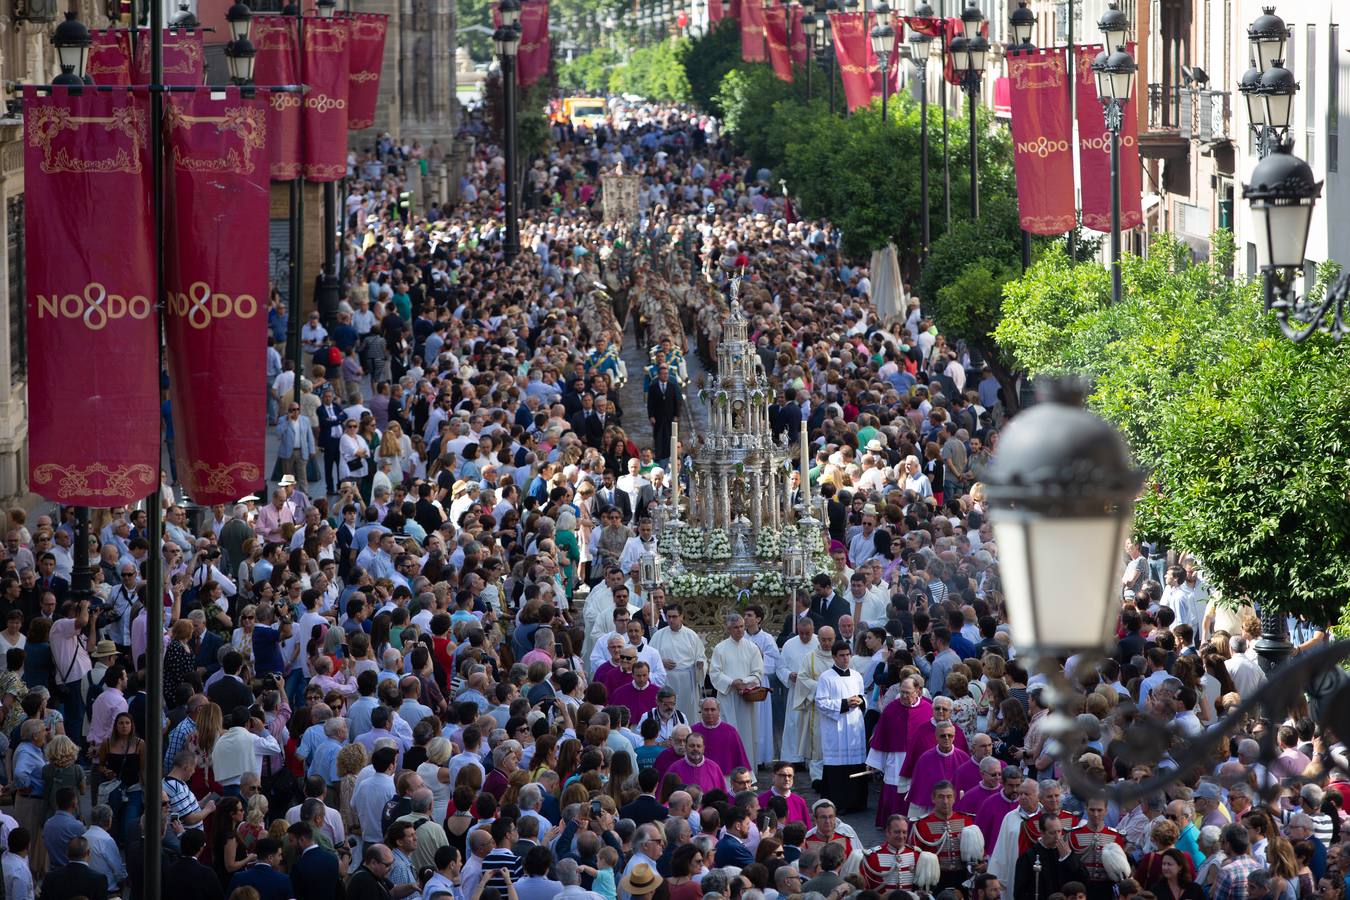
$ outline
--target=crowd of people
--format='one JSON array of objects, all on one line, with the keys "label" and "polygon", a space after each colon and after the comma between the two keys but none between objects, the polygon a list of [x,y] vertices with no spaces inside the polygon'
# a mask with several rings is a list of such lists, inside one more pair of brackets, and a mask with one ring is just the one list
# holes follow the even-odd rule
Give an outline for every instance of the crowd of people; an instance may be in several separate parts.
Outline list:
[{"label": "crowd of people", "polygon": [[[277,449],[267,495],[212,509],[185,509],[166,480],[164,535],[149,534],[144,508],[97,510],[91,536],[92,598],[75,595],[74,510],[33,516],[11,509],[0,567],[4,773],[0,824],[5,898],[144,897],[146,844],[161,847],[163,897],[475,900],[908,900],[931,893],[941,900],[1344,900],[1350,867],[1345,742],[1305,714],[1244,720],[1210,764],[1179,773],[1167,790],[1119,803],[1067,789],[1063,766],[1076,765],[1102,786],[1144,781],[1176,764],[1127,762],[1118,741],[1141,715],[1165,723],[1179,743],[1221,723],[1268,676],[1254,659],[1255,611],[1212,595],[1198,561],[1123,547],[1118,652],[1106,660],[1064,659],[1081,747],[1050,735],[1046,675],[1026,669],[1009,626],[982,480],[1010,409],[994,374],[947,341],[916,300],[892,321],[875,316],[868,272],[837,253],[838,234],[825,223],[790,220],[764,178],[719,139],[713,120],[651,105],[590,133],[561,124],[531,174],[521,257],[503,264],[502,154],[483,132],[454,204],[419,214],[400,203],[403,170],[418,154],[389,142],[352,164],[348,293],[334,323],[305,320],[301,366],[270,350],[269,420]],[[670,458],[670,426],[680,420],[685,354],[709,356],[734,278],[756,349],[779,390],[769,413],[775,431],[795,443],[806,423],[811,491],[822,498],[829,565],[788,608],[757,602],[700,633],[680,599],[638,577],[641,555],[653,548],[652,505],[667,502],[696,440]],[[657,360],[645,375],[645,409],[623,409],[622,323],[595,296],[597,282],[644,300]],[[639,228],[606,225],[599,212],[601,174],[619,168],[641,175]],[[160,552],[166,575],[164,635],[146,634],[147,559]],[[162,732],[164,782],[145,784],[146,737]],[[1300,652],[1326,641],[1324,629],[1297,622]],[[146,654],[163,654],[163,683],[146,683]],[[164,833],[145,834],[145,807],[160,803]],[[147,696],[163,694],[166,720],[147,723]],[[766,698],[746,714],[743,695],[761,687]]]}]

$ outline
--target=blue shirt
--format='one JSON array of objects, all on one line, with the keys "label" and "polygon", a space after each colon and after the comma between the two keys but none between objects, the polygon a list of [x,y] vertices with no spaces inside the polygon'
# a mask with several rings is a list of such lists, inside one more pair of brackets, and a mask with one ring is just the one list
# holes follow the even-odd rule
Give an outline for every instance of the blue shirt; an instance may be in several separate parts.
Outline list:
[{"label": "blue shirt", "polygon": [[349,722],[349,742],[353,742],[362,734],[371,729],[371,713],[378,705],[378,700],[373,696],[362,696],[352,704],[348,711],[347,717]]},{"label": "blue shirt", "polygon": [[30,742],[25,741],[19,745],[14,758],[14,774],[16,785],[22,787],[28,787],[32,797],[43,797],[44,789],[41,772],[46,761],[42,751]]},{"label": "blue shirt", "polygon": [[129,877],[117,843],[107,831],[96,826],[91,826],[84,834],[90,845],[90,854],[88,863],[93,870],[105,876],[110,892],[116,891],[121,882]]},{"label": "blue shirt", "polygon": [[266,672],[281,675],[283,668],[283,662],[279,648],[279,630],[270,626],[256,625],[252,633],[252,644],[256,668],[259,673]]},{"label": "blue shirt", "polygon": [[539,876],[528,876],[515,882],[515,887],[518,900],[552,900],[562,889],[561,883]]},{"label": "blue shirt", "polygon": [[48,820],[43,827],[43,840],[48,852],[50,863],[53,869],[65,866],[69,861],[67,853],[70,840],[85,834],[86,826],[76,817],[65,811],[59,811]]},{"label": "blue shirt", "polygon": [[173,759],[187,744],[191,736],[196,733],[195,721],[190,717],[185,717],[175,728],[170,731],[167,739],[163,766],[165,773],[173,768]]},{"label": "blue shirt", "polygon": [[306,770],[306,775],[320,775],[328,785],[340,781],[336,770],[337,758],[344,745],[334,739],[324,738],[323,742],[316,748]]},{"label": "blue shirt", "polygon": [[308,727],[303,734],[296,752],[299,757],[308,761],[312,761],[312,755],[325,739],[323,722]]}]

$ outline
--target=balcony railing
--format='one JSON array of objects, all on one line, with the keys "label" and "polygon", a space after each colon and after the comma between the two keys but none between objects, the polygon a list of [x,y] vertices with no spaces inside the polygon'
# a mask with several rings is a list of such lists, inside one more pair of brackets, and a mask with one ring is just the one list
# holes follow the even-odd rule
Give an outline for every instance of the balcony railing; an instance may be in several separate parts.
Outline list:
[{"label": "balcony railing", "polygon": [[1195,139],[1205,143],[1227,140],[1230,96],[1228,92],[1211,91],[1155,83],[1148,85],[1149,107],[1148,127],[1150,132],[1173,133],[1186,140]]}]

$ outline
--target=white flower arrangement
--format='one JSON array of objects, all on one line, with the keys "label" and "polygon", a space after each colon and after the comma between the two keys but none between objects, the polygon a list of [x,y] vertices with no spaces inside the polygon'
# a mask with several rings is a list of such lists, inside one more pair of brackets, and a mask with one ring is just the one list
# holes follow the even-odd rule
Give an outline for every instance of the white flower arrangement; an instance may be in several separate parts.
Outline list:
[{"label": "white flower arrangement", "polygon": [[783,539],[781,534],[777,529],[767,528],[761,528],[757,534],[755,556],[762,559],[777,559],[781,556]]},{"label": "white flower arrangement", "polygon": [[724,529],[714,529],[708,533],[705,556],[709,560],[725,560],[730,558],[732,554],[732,546],[728,532]]},{"label": "white flower arrangement", "polygon": [[751,587],[752,593],[757,596],[768,597],[777,597],[784,596],[787,592],[787,586],[782,574],[775,571],[766,571],[755,575]]},{"label": "white flower arrangement", "polygon": [[705,551],[704,534],[698,528],[687,527],[681,530],[679,539],[680,543],[679,552],[682,558],[688,560],[696,560],[704,557]]},{"label": "white flower arrangement", "polygon": [[680,536],[676,529],[667,528],[662,530],[657,536],[657,549],[664,557],[675,559],[681,555]]},{"label": "white flower arrangement", "polygon": [[723,574],[705,574],[685,573],[672,577],[670,584],[670,591],[675,597],[684,598],[704,597],[709,598],[733,598],[737,590],[731,575]]}]

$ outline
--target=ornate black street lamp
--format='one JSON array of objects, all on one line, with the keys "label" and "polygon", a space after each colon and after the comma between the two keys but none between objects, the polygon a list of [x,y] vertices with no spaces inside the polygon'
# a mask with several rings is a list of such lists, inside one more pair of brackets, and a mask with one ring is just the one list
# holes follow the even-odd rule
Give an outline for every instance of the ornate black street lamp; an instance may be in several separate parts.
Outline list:
[{"label": "ornate black street lamp", "polygon": [[[1266,719],[1279,722],[1307,696],[1313,718],[1339,736],[1350,733],[1350,676],[1335,664],[1350,654],[1350,641],[1342,641],[1302,655],[1285,664],[1239,707],[1193,739],[1180,738],[1159,721],[1124,707],[1129,726],[1105,751],[1120,764],[1154,764],[1169,759],[1152,778],[1104,785],[1081,769],[1076,758],[1086,740],[1074,716],[1082,693],[1063,676],[1058,658],[1079,655],[1078,671],[1089,671],[1094,654],[1099,657],[1115,644],[1115,628],[1120,610],[1118,572],[1121,550],[1131,530],[1134,501],[1144,481],[1118,431],[1082,407],[1083,387],[1071,382],[1052,383],[1045,400],[1017,416],[1005,430],[986,480],[990,520],[998,547],[1009,622],[1017,646],[1048,679],[1041,701],[1055,710],[1044,726],[1055,737],[1061,775],[1078,798],[1105,797],[1120,802],[1156,793],[1190,775],[1195,768],[1213,769],[1213,752],[1260,706]],[[1261,749],[1268,762],[1278,754],[1272,731]]]},{"label": "ornate black street lamp", "polygon": [[887,108],[890,84],[889,71],[889,62],[895,47],[896,34],[891,24],[891,10],[884,0],[873,9],[877,24],[870,31],[871,46],[878,60],[882,83],[882,109],[883,119],[887,118]]},{"label": "ornate black street lamp", "polygon": [[961,86],[967,95],[969,127],[970,169],[970,212],[972,220],[979,218],[978,161],[977,105],[990,47],[988,40],[981,33],[985,18],[974,0],[970,0],[961,15],[963,33],[952,40],[947,49],[952,61],[953,70],[961,76]]},{"label": "ornate black street lamp", "polygon": [[[927,73],[932,37],[917,27],[910,32],[911,56],[915,69],[916,82],[919,90],[921,114],[920,159],[922,235],[920,252],[921,263],[926,262],[931,241],[930,224],[929,191],[928,86]],[[921,2],[914,9],[914,17],[931,21],[933,17],[933,8],[925,2]]]},{"label": "ornate black street lamp", "polygon": [[501,0],[498,7],[502,25],[494,32],[494,46],[501,63],[502,77],[505,154],[505,203],[506,233],[503,251],[507,263],[515,259],[520,249],[516,180],[517,174],[517,145],[515,70],[520,38],[519,20],[520,14],[520,0]]},{"label": "ornate black street lamp", "polygon": [[1120,132],[1124,122],[1125,105],[1132,95],[1137,67],[1132,55],[1125,49],[1125,29],[1128,25],[1123,14],[1113,3],[1099,22],[1106,47],[1114,49],[1105,50],[1097,56],[1092,67],[1096,77],[1098,97],[1104,106],[1105,124],[1111,136],[1111,239],[1112,301],[1117,304],[1122,300],[1121,251]]}]

